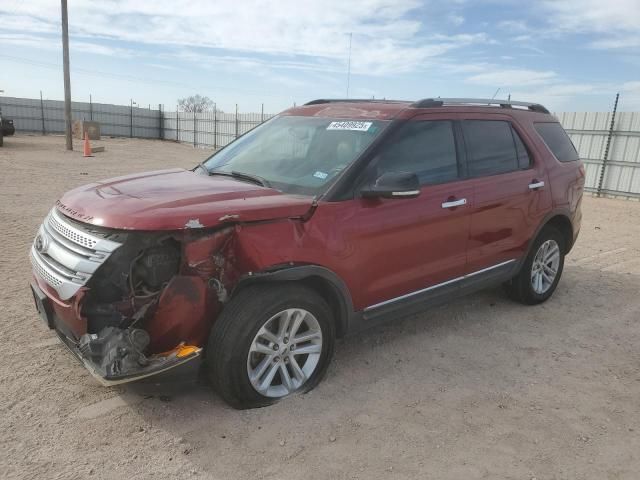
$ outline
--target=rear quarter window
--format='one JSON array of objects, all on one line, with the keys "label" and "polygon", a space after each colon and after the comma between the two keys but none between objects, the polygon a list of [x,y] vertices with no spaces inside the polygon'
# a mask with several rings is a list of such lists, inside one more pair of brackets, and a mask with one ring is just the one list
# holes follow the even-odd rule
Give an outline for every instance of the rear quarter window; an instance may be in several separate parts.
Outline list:
[{"label": "rear quarter window", "polygon": [[534,123],[534,127],[545,143],[560,162],[569,162],[578,160],[579,156],[571,140],[561,125],[556,122],[550,122],[548,123]]}]

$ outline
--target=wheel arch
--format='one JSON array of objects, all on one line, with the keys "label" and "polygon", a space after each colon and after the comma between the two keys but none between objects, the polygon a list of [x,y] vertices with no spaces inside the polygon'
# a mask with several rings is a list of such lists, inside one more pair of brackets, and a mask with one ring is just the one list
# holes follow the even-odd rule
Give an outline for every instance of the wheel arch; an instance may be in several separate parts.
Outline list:
[{"label": "wheel arch", "polygon": [[337,338],[345,335],[349,328],[349,324],[354,312],[351,296],[345,282],[336,274],[327,268],[316,265],[288,265],[275,266],[260,272],[252,272],[242,276],[232,291],[231,299],[240,291],[248,286],[260,283],[284,282],[300,282],[316,292],[326,301],[333,312]]},{"label": "wheel arch", "polygon": [[564,254],[569,253],[573,246],[574,234],[573,230],[573,226],[569,217],[563,214],[556,214],[547,221],[544,226],[552,226],[561,232],[565,241],[564,250]]},{"label": "wheel arch", "polygon": [[574,236],[573,225],[569,216],[565,211],[552,211],[542,221],[529,241],[529,244],[527,248],[526,254],[523,259],[527,257],[536,239],[545,226],[552,226],[561,232],[565,240],[564,253],[565,255],[569,253],[573,246],[574,240]]}]

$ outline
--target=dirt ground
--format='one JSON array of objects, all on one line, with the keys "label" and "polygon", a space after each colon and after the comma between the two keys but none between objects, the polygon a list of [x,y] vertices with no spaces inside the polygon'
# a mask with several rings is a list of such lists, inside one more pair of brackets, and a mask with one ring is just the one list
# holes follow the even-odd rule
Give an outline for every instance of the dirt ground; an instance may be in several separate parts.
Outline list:
[{"label": "dirt ground", "polygon": [[226,406],[205,384],[188,377],[172,385],[107,388],[100,386],[41,323],[33,307],[28,286],[30,275],[28,249],[40,222],[56,200],[66,189],[100,178],[173,166],[189,167],[208,156],[206,151],[166,142],[106,138],[106,152],[85,160],[79,151],[65,153],[63,137],[16,136],[7,138],[0,152],[0,223],[2,227],[0,255],[0,352],[0,478],[72,478],[353,479],[640,479],[640,202],[585,197],[583,228],[553,299],[542,305],[528,308],[509,301],[498,288],[338,341],[335,358],[326,378],[313,392],[261,410],[237,411]]}]

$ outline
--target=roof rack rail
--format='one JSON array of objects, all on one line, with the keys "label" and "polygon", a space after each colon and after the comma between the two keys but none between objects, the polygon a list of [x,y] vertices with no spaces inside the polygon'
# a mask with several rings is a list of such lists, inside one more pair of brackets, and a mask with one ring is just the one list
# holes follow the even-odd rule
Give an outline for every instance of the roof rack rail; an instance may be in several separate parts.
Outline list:
[{"label": "roof rack rail", "polygon": [[304,104],[306,106],[310,105],[314,105],[334,103],[405,103],[409,104],[411,101],[396,100],[376,99],[317,99],[311,101]]},{"label": "roof rack rail", "polygon": [[543,105],[535,103],[518,101],[491,99],[459,98],[429,98],[415,102],[411,106],[415,108],[431,108],[440,107],[446,105],[458,105],[489,106],[496,105],[505,108],[512,108],[512,106],[525,107],[531,111],[543,113],[550,113]]}]

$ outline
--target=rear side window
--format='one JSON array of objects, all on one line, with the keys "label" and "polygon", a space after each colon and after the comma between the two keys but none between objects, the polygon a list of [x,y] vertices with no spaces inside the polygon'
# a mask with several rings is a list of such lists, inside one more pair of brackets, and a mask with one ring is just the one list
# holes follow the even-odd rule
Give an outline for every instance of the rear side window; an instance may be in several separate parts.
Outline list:
[{"label": "rear side window", "polygon": [[465,120],[463,124],[464,135],[468,153],[468,168],[470,176],[486,176],[504,173],[528,167],[530,163],[526,148],[518,135],[507,121],[479,120]]},{"label": "rear side window", "polygon": [[549,123],[534,123],[534,127],[545,143],[560,162],[569,162],[578,160],[579,156],[574,146],[566,132],[558,122],[551,122]]},{"label": "rear side window", "polygon": [[382,148],[377,165],[377,175],[391,171],[398,172],[409,172],[416,173],[422,185],[441,183],[453,180],[458,177],[458,167],[452,121],[410,121],[405,125],[394,135],[392,140]]}]

